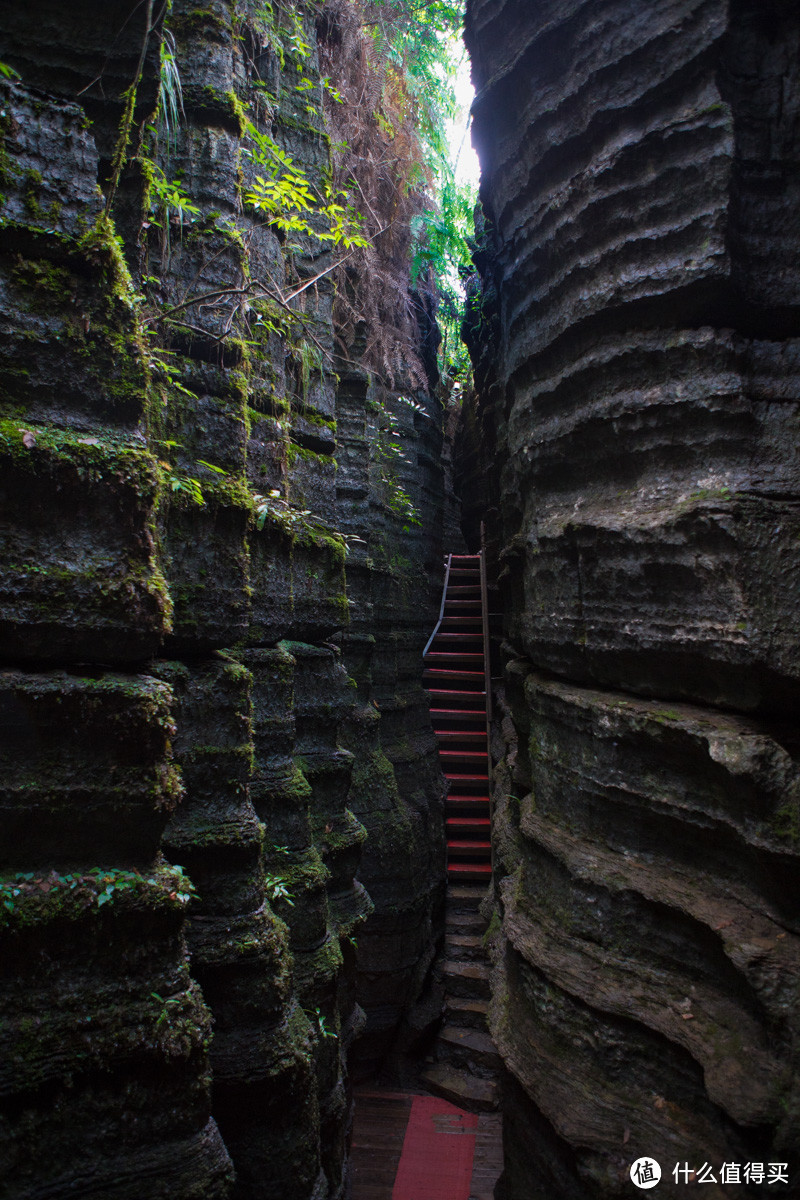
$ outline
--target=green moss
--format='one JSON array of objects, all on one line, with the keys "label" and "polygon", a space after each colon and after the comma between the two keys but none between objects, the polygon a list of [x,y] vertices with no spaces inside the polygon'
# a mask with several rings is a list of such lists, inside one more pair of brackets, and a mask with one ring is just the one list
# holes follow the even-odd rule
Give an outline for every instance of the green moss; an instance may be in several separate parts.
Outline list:
[{"label": "green moss", "polygon": [[246,111],[242,102],[238,96],[232,89],[224,93],[234,115],[238,119],[239,129],[239,136],[243,138],[246,132],[247,118]]},{"label": "green moss", "polygon": [[0,417],[0,451],[11,457],[18,468],[33,473],[51,473],[59,465],[68,466],[83,482],[98,483],[108,479],[131,486],[143,497],[152,498],[158,488],[159,468],[152,454],[140,444],[132,445],[126,442],[125,437],[114,432],[87,436],[65,430]]},{"label": "green moss", "polygon": [[291,441],[287,448],[286,456],[288,465],[293,465],[298,459],[308,463],[315,463],[321,466],[331,466],[335,469],[338,469],[338,464],[333,456],[321,454],[307,449],[298,445]]},{"label": "green moss", "polygon": [[311,425],[329,430],[335,434],[337,427],[337,423],[335,418],[324,417],[318,413],[304,410],[301,415],[303,419]]},{"label": "green moss", "polygon": [[482,943],[485,950],[495,936],[501,931],[502,924],[499,912],[495,909],[493,910],[490,922],[482,938]]},{"label": "green moss", "polygon": [[42,177],[40,171],[33,169],[29,169],[24,172],[22,185],[25,207],[34,216],[38,215],[41,207],[38,199],[42,185]]},{"label": "green moss", "polygon": [[794,845],[800,843],[800,798],[791,798],[776,810],[773,822],[773,827],[778,837]]},{"label": "green moss", "polygon": [[318,890],[325,887],[330,874],[315,847],[304,853],[301,863],[281,865],[280,874],[285,881],[290,892],[296,896],[308,891]]},{"label": "green moss", "polygon": [[247,116],[242,102],[233,90],[222,91],[210,84],[199,86],[185,86],[183,90],[185,107],[209,112],[240,137],[245,137]]},{"label": "green moss", "polygon": [[193,886],[179,866],[158,866],[148,875],[112,867],[62,874],[52,871],[48,874],[24,873],[0,877],[0,929],[46,925],[56,920],[75,921],[102,914],[104,909],[182,909],[196,893]]},{"label": "green moss", "polygon": [[201,509],[207,507],[213,510],[226,509],[237,509],[248,517],[252,516],[254,505],[253,499],[243,475],[199,479],[160,463],[159,468],[165,498],[173,509]]},{"label": "green moss", "polygon": [[343,817],[336,820],[337,828],[331,828],[331,822],[326,821],[322,818],[317,818],[314,823],[314,838],[321,846],[323,853],[340,851],[365,842],[368,836],[368,831],[349,809],[345,809]]},{"label": "green moss", "polygon": [[198,6],[187,11],[169,14],[169,28],[179,40],[184,40],[191,36],[201,32],[207,37],[216,36],[218,40],[226,41],[230,38],[232,26],[230,21],[211,8]]}]

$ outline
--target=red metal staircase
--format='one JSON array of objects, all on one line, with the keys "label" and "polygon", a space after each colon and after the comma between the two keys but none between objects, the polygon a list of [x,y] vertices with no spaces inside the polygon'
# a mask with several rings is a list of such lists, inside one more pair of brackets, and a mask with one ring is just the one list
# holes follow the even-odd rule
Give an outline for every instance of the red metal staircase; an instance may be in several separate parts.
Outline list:
[{"label": "red metal staircase", "polygon": [[445,583],[439,621],[424,653],[425,665],[424,676],[430,696],[431,716],[438,742],[440,762],[449,787],[446,809],[449,884],[488,882],[491,876],[490,787],[487,731],[490,697],[488,682],[488,626],[486,577],[482,555],[450,555],[446,560]]}]

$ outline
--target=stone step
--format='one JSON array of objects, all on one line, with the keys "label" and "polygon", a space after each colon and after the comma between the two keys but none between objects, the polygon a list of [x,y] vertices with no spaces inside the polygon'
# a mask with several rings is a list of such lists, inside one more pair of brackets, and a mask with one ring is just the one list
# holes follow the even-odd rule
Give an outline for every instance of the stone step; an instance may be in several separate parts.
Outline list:
[{"label": "stone step", "polygon": [[448,909],[457,907],[460,911],[472,911],[476,912],[487,894],[487,880],[479,884],[465,883],[460,883],[451,880],[447,893],[447,899]]},{"label": "stone step", "polygon": [[446,959],[442,965],[442,971],[447,993],[471,999],[490,999],[489,969],[485,965],[475,962],[453,961]]},{"label": "stone step", "polygon": [[487,1031],[449,1025],[440,1032],[437,1042],[437,1057],[440,1063],[444,1062],[466,1071],[487,1071],[498,1072],[503,1064],[493,1040]]},{"label": "stone step", "polygon": [[464,933],[454,933],[447,930],[445,936],[445,955],[447,959],[455,961],[476,961],[485,963],[486,956],[483,938],[480,934]]},{"label": "stone step", "polygon": [[446,933],[448,937],[452,934],[460,936],[465,935],[476,935],[481,937],[486,929],[486,922],[480,914],[473,909],[462,909],[448,899],[445,922],[446,926]]},{"label": "stone step", "polygon": [[446,1019],[453,1024],[462,1027],[467,1027],[486,1032],[489,1004],[487,1000],[473,999],[458,996],[448,995],[445,998],[445,1007]]},{"label": "stone step", "polygon": [[465,1110],[483,1112],[495,1111],[498,1106],[498,1087],[493,1081],[473,1076],[444,1064],[435,1064],[425,1069],[420,1076],[420,1081],[429,1091],[441,1096]]}]

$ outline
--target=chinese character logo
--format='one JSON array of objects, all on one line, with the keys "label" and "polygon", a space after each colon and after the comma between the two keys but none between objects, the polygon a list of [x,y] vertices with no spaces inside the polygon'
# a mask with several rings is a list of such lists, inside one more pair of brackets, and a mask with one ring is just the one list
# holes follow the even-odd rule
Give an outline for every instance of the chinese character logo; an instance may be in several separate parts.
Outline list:
[{"label": "chinese character logo", "polygon": [[648,1189],[656,1186],[661,1178],[661,1168],[656,1160],[649,1158],[639,1158],[632,1165],[630,1169],[630,1176],[633,1183],[640,1189]]}]

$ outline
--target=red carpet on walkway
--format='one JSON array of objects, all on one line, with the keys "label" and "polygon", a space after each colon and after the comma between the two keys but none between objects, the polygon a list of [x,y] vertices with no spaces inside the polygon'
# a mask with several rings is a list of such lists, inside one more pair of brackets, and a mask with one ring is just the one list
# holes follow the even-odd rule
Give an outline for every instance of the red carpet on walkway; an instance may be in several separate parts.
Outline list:
[{"label": "red carpet on walkway", "polygon": [[392,1194],[392,1200],[469,1200],[478,1116],[461,1110],[444,1100],[429,1096],[414,1096],[404,1140],[401,1159]]}]

